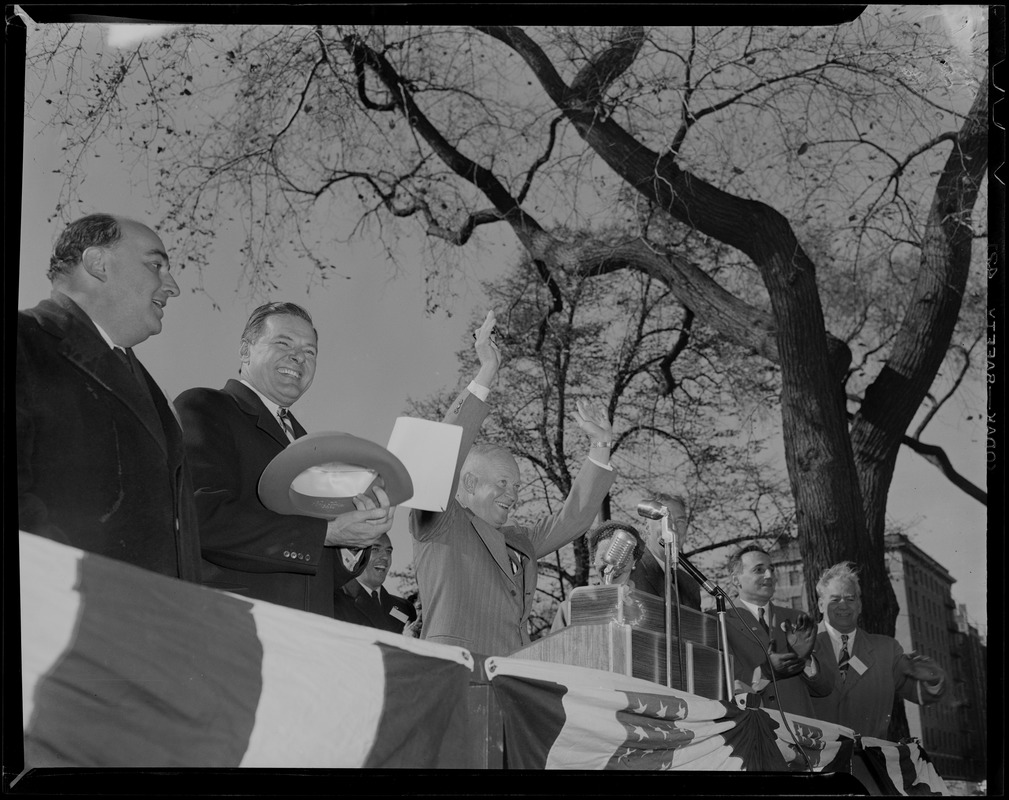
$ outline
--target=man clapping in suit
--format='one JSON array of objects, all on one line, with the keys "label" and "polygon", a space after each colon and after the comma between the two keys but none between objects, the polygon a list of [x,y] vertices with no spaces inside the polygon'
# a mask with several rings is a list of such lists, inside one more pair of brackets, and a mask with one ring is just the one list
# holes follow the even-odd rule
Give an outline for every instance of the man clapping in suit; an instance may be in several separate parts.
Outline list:
[{"label": "man clapping in suit", "polygon": [[831,692],[836,674],[825,658],[821,645],[817,645],[815,623],[804,613],[775,605],[772,601],[776,585],[775,568],[768,554],[755,544],[740,549],[730,560],[730,581],[738,592],[735,608],[725,619],[737,688],[758,693],[762,706],[815,718],[811,696],[825,696]]},{"label": "man clapping in suit", "polygon": [[491,311],[476,333],[475,349],[481,365],[477,376],[453,403],[444,421],[464,428],[453,486],[454,497],[443,512],[412,510],[410,520],[421,600],[424,608],[423,638],[468,649],[484,655],[507,655],[530,642],[527,625],[537,584],[537,560],[576,539],[591,525],[614,478],[608,461],[612,430],[603,408],[580,403],[574,418],[590,440],[589,454],[560,512],[544,517],[530,527],[507,524],[518,494],[519,468],[509,450],[497,445],[473,445],[488,410],[486,399],[497,373],[501,356],[490,336],[496,321]]},{"label": "man clapping in suit", "polygon": [[387,591],[383,585],[392,561],[393,546],[388,535],[384,533],[371,548],[371,554],[367,565],[362,573],[336,590],[335,601],[335,617],[340,620],[356,624],[368,626],[396,633],[403,633],[405,626],[417,620],[417,612],[412,603]]},{"label": "man clapping in suit", "polygon": [[938,702],[945,692],[945,673],[937,663],[926,656],[905,654],[899,643],[892,637],[869,633],[856,626],[861,608],[860,582],[851,562],[843,562],[826,569],[817,583],[818,605],[823,616],[818,635],[819,649],[827,663],[837,668],[837,679],[830,694],[813,700],[816,718],[846,726],[865,736],[886,739],[895,696],[922,705]]}]

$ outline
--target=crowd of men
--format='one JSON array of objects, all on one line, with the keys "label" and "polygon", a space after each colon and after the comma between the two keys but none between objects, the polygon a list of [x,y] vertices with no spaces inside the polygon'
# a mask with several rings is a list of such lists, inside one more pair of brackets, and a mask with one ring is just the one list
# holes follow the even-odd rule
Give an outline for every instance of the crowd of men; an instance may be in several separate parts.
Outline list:
[{"label": "crowd of men", "polygon": [[[388,534],[396,511],[380,486],[353,498],[353,508],[330,520],[273,512],[256,494],[260,477],[270,461],[306,432],[290,410],[314,382],[320,339],[308,312],[293,303],[271,302],[254,310],[238,340],[238,376],[219,389],[191,388],[170,402],[131,349],[160,331],[167,301],[179,294],[165,246],[154,230],[136,221],[97,213],[74,221],[59,235],[50,262],[51,298],[17,315],[16,406],[19,528],[169,576],[289,607],[491,655],[508,655],[530,643],[528,623],[537,586],[537,561],[588,532],[615,478],[609,461],[612,426],[601,405],[579,401],[573,418],[588,439],[588,454],[561,509],[526,526],[509,523],[520,485],[517,461],[504,446],[476,443],[502,358],[491,335],[497,322],[492,311],[474,335],[479,371],[450,407],[443,421],[463,428],[450,501],[443,512],[412,510],[409,518],[423,619],[411,603],[384,589],[393,550]],[[818,628],[808,615],[774,605],[775,573],[768,552],[751,545],[733,556],[730,581],[739,595],[727,623],[737,691],[758,695],[763,705],[849,726],[864,735],[885,737],[894,695],[920,703],[938,702],[945,690],[944,674],[932,660],[904,653],[895,639],[859,630],[860,590],[857,574],[848,563],[827,569],[817,585],[822,620]],[[608,524],[592,532],[590,545],[600,575],[609,541],[620,528],[635,537],[633,557],[607,580],[661,596],[666,584],[662,545],[654,531],[643,537],[632,525]],[[678,574],[679,602],[700,609],[700,588],[691,577]],[[568,624],[568,610],[561,606],[554,631]]]}]

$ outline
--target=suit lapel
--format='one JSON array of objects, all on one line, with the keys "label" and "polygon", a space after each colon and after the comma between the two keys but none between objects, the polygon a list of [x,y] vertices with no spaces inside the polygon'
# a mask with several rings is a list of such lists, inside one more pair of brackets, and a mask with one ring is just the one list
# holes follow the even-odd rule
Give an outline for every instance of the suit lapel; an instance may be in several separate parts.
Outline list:
[{"label": "suit lapel", "polygon": [[355,605],[361,613],[371,621],[378,624],[383,621],[385,614],[380,601],[377,603],[357,580],[350,580],[343,588],[347,593],[353,597]]},{"label": "suit lapel", "polygon": [[[279,421],[267,408],[255,392],[239,380],[229,379],[223,390],[232,395],[244,412],[256,418],[257,427],[276,441],[281,447],[286,447],[290,442]],[[296,421],[292,423],[296,432],[301,431],[300,435],[304,435],[304,428]]]},{"label": "suit lapel", "polygon": [[[744,603],[736,597],[735,605],[739,611],[744,624],[760,639],[765,650],[770,643],[771,639],[768,633],[764,631],[758,620]],[[726,618],[731,622],[733,618],[731,615]],[[773,606],[772,608],[772,618],[773,616]]]},{"label": "suit lapel", "polygon": [[46,329],[61,340],[56,350],[78,369],[91,377],[134,414],[167,455],[166,427],[156,404],[152,406],[153,394],[148,398],[134,377],[113,352],[88,316],[69,298],[55,291],[51,301],[38,305],[45,315]]},{"label": "suit lapel", "polygon": [[475,515],[467,509],[467,513],[476,532],[493,557],[495,562],[509,581],[513,581],[512,561],[507,551],[506,538],[502,531],[494,528]]}]

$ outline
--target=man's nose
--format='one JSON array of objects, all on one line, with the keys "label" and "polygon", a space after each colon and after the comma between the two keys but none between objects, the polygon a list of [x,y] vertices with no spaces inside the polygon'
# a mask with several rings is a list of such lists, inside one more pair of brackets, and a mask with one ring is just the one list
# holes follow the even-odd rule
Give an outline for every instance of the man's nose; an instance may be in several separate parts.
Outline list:
[{"label": "man's nose", "polygon": [[171,273],[166,271],[164,274],[164,280],[162,281],[162,285],[166,292],[171,296],[180,296],[180,289],[177,283]]}]

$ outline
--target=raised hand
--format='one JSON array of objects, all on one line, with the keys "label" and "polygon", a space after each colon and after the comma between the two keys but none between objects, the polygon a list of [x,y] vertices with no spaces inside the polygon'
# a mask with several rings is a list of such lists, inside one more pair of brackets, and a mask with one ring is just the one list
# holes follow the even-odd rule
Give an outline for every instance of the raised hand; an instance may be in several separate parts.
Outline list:
[{"label": "raised hand", "polygon": [[605,409],[599,401],[585,401],[579,399],[576,404],[577,408],[573,415],[574,420],[587,435],[594,447],[597,443],[604,443],[608,447],[612,440],[612,426],[609,420]]},{"label": "raised hand", "polygon": [[474,333],[474,347],[481,366],[476,382],[483,386],[489,387],[495,378],[500,364],[501,356],[497,345],[491,337],[496,324],[496,319],[494,311],[490,310],[481,326]]}]

